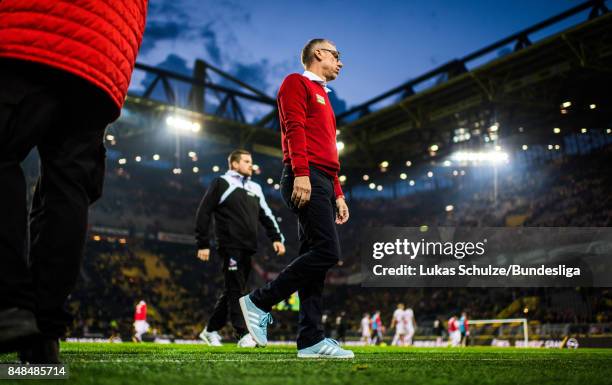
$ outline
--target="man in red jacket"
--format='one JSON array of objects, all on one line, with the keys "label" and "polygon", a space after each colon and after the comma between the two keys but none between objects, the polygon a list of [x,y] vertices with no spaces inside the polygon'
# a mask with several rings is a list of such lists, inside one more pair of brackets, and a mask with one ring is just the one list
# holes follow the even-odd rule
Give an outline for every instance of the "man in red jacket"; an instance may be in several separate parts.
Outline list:
[{"label": "man in red jacket", "polygon": [[336,125],[334,113],[328,95],[327,82],[336,79],[343,64],[333,43],[326,39],[312,39],[302,50],[302,63],[306,71],[302,74],[292,74],[286,77],[278,93],[278,105],[282,136],[282,147],[284,155],[284,167],[281,179],[281,194],[286,204],[297,214],[299,222],[300,255],[280,273],[276,279],[240,299],[241,307],[250,333],[260,347],[267,345],[267,323],[271,323],[270,311],[272,306],[291,295],[297,290],[300,298],[300,311],[297,341],[298,357],[350,358],[354,356],[352,352],[339,347],[336,341],[325,338],[321,324],[321,300],[326,272],[339,262],[340,248],[336,225],[346,223],[349,213],[338,178],[339,162],[336,144]]},{"label": "man in red jacket", "polygon": [[[147,0],[1,0],[0,5],[0,182],[0,210],[2,217],[0,224],[0,352],[20,350],[21,360],[33,363],[59,363],[58,338],[63,335],[71,317],[64,309],[65,301],[73,288],[80,268],[87,225],[88,206],[99,198],[102,192],[105,157],[103,138],[106,125],[118,117],[125,98],[144,30]],[[40,156],[40,173],[33,199],[28,228],[28,211],[26,205],[26,182],[20,164],[35,146]]]}]

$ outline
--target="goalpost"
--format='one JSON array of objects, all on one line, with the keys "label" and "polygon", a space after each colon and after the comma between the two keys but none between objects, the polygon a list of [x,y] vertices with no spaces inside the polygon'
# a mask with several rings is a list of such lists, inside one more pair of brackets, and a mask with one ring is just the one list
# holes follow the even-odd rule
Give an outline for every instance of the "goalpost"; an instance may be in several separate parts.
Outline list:
[{"label": "goalpost", "polygon": [[468,325],[502,324],[513,323],[521,323],[523,327],[524,346],[527,347],[528,345],[528,324],[526,318],[514,318],[510,319],[495,319],[473,320],[468,320]]}]

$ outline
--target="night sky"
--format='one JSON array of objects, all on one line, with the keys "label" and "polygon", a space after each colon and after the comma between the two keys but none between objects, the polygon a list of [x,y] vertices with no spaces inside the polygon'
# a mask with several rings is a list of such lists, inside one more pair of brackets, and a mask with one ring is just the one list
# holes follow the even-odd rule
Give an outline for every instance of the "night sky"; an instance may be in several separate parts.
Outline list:
[{"label": "night sky", "polygon": [[[336,96],[346,102],[347,107],[360,103],[450,60],[460,57],[579,4],[578,0],[545,0],[449,1],[439,0],[417,1],[217,1],[189,0],[150,0],[147,29],[138,61],[190,75],[195,58],[201,58],[273,96],[284,77],[289,73],[302,71],[299,55],[304,43],[311,38],[324,37],[333,40],[341,52],[345,66],[337,80],[331,84]],[[546,31],[543,35],[548,35],[587,18],[585,13]],[[132,83],[133,90],[141,87],[142,76],[136,73]],[[503,55],[503,49],[493,55]]]}]

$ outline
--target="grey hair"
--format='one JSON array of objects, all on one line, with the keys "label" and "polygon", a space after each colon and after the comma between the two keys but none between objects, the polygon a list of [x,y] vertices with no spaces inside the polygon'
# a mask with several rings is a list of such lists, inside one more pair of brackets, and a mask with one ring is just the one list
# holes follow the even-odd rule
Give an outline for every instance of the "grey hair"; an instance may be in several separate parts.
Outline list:
[{"label": "grey hair", "polygon": [[315,47],[319,44],[327,42],[333,44],[330,40],[323,38],[316,38],[309,40],[303,48],[301,54],[301,61],[303,66],[306,67],[312,63],[314,59],[314,53]]}]

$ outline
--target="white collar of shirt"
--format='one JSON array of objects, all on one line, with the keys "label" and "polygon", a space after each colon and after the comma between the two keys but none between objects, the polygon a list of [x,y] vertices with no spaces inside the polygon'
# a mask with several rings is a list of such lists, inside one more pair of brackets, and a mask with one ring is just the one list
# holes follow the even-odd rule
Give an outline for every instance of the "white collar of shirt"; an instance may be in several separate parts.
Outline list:
[{"label": "white collar of shirt", "polygon": [[243,176],[243,175],[234,170],[228,170],[226,173],[226,175],[234,177],[240,178],[242,183],[248,182],[250,179],[250,177]]},{"label": "white collar of shirt", "polygon": [[321,85],[327,93],[331,92],[332,90],[326,86],[327,83],[317,75],[314,73],[310,71],[304,71],[302,75],[315,82]]}]

